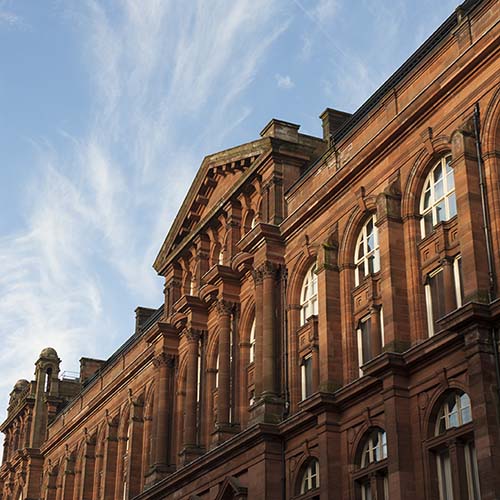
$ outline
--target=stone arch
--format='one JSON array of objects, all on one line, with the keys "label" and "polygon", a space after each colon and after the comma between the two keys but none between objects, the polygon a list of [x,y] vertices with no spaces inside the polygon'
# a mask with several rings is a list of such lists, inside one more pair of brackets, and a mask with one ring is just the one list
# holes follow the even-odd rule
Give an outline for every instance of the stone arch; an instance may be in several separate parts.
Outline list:
[{"label": "stone arch", "polygon": [[288,306],[292,306],[300,304],[300,296],[305,276],[307,272],[317,259],[317,252],[308,252],[306,251],[301,254],[294,266],[292,271],[289,276],[287,297],[288,301]]},{"label": "stone arch", "polygon": [[344,228],[340,241],[338,258],[340,268],[353,266],[354,260],[355,245],[361,229],[366,220],[371,214],[375,213],[375,205],[373,202],[373,206],[366,206],[361,209],[358,205],[352,212]]},{"label": "stone arch", "polygon": [[500,86],[499,84],[497,90],[488,104],[484,116],[483,125],[481,129],[481,138],[483,145],[483,154],[490,154],[496,151],[500,151]]}]

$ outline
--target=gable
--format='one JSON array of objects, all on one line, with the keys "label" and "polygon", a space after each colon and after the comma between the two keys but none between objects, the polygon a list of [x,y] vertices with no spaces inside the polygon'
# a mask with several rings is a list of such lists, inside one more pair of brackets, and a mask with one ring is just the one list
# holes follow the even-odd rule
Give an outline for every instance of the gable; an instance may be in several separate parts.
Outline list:
[{"label": "gable", "polygon": [[269,142],[266,138],[255,141],[208,156],[204,159],[200,168],[177,215],[153,265],[155,271],[160,272],[166,263],[169,255],[198,225],[202,221],[208,217],[226,201],[230,192],[244,174],[256,161],[269,146]]}]

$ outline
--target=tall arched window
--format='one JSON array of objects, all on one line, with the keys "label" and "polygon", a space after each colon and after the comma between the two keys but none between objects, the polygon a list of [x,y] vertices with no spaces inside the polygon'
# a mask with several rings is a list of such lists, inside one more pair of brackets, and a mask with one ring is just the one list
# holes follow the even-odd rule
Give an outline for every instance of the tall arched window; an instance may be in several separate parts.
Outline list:
[{"label": "tall arched window", "polygon": [[363,226],[358,236],[356,247],[354,260],[355,268],[355,284],[357,287],[365,277],[380,270],[379,244],[378,237],[378,230],[376,226],[376,216],[372,215]]},{"label": "tall arched window", "polygon": [[368,433],[360,444],[357,455],[357,461],[358,471],[354,474],[355,484],[356,500],[371,500],[376,498],[382,500],[388,500],[388,496],[387,449],[387,439],[386,432],[379,428],[375,428]]},{"label": "tall arched window", "polygon": [[313,264],[307,272],[302,285],[300,300],[301,312],[301,325],[305,324],[308,318],[318,314],[317,282],[316,268],[316,264]]},{"label": "tall arched window", "polygon": [[429,450],[433,464],[434,480],[433,484],[437,484],[438,491],[440,500],[453,500],[457,498],[467,498],[471,500],[481,500],[478,470],[472,425],[472,412],[470,399],[467,393],[458,390],[448,393],[438,406],[435,416],[433,437],[429,441]]},{"label": "tall arched window", "polygon": [[451,156],[446,156],[441,159],[432,169],[425,180],[420,202],[421,228],[422,237],[424,237],[432,232],[434,227],[439,223],[450,219],[457,214],[455,191],[454,174],[451,165]]},{"label": "tall arched window", "polygon": [[297,490],[296,495],[304,495],[304,498],[310,498],[312,499],[319,498],[319,492],[317,491],[320,485],[319,466],[319,462],[315,457],[306,462],[299,473],[299,479],[297,485]]}]

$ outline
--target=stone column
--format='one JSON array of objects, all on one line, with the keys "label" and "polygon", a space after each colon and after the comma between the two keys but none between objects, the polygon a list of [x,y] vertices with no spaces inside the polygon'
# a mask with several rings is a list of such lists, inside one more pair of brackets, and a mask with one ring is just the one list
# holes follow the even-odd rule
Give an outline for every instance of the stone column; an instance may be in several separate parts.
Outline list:
[{"label": "stone column", "polygon": [[197,456],[200,452],[197,440],[197,424],[198,420],[197,403],[198,365],[199,344],[201,333],[199,330],[189,328],[184,331],[188,349],[187,356],[186,391],[185,402],[186,409],[184,426],[184,440],[183,449],[181,453],[183,457],[183,463],[187,463]]},{"label": "stone column", "polygon": [[370,309],[370,342],[371,348],[370,359],[375,357],[379,355],[382,351],[381,323],[380,310],[380,306],[371,306]]},{"label": "stone column", "polygon": [[74,461],[74,457],[69,454],[65,458],[65,464],[63,473],[62,494],[62,500],[73,500],[74,488],[75,478]]},{"label": "stone column", "polygon": [[277,271],[276,266],[267,261],[262,268],[263,278],[263,325],[262,376],[262,395],[276,395],[277,391],[276,370],[276,330],[275,325],[276,307],[275,303],[276,281],[276,275]]},{"label": "stone column", "polygon": [[489,328],[483,327],[473,327],[465,334],[465,346],[467,363],[468,391],[471,401],[474,430],[474,437],[479,474],[482,500],[492,500],[500,498],[500,433],[498,423],[498,390],[495,375],[494,353],[490,335]]},{"label": "stone column", "polygon": [[153,483],[165,476],[169,468],[170,463],[169,448],[170,450],[171,432],[172,390],[173,371],[175,364],[175,356],[162,352],[154,358],[153,362],[156,369],[156,381],[157,393],[155,399],[154,437],[155,445],[153,463],[154,476]]},{"label": "stone column", "polygon": [[118,446],[117,429],[117,422],[108,416],[107,419],[107,429],[104,448],[104,456],[102,485],[103,491],[103,500],[115,500],[115,490],[117,466],[117,450]]},{"label": "stone column", "polygon": [[[142,400],[133,399],[131,406],[128,452],[127,469],[126,473],[128,490],[125,498],[133,498],[141,493],[141,476],[142,454],[143,446],[144,426],[143,411],[144,409]],[[167,452],[167,464],[168,462],[168,455],[169,435],[166,436]],[[170,430],[170,419],[167,411],[166,419],[168,428]],[[167,404],[169,410],[171,405]]]},{"label": "stone column", "polygon": [[83,457],[81,468],[81,491],[77,493],[79,499],[84,500],[92,500],[93,496],[93,486],[95,470],[95,440],[86,435],[85,441]]},{"label": "stone column", "polygon": [[318,299],[318,332],[319,354],[319,390],[323,392],[332,392],[342,385],[342,337],[340,329],[340,280],[337,262],[337,238],[335,229],[335,234],[321,245],[318,257],[317,267]]},{"label": "stone column", "polygon": [[387,188],[377,196],[377,223],[380,253],[381,284],[380,291],[383,308],[384,331],[385,341],[384,350],[394,352],[402,352],[410,347],[410,335],[407,296],[407,290],[404,239],[403,226],[401,216],[399,178],[395,178]]},{"label": "stone column", "polygon": [[487,260],[486,245],[483,222],[481,217],[482,209],[479,182],[479,173],[474,140],[472,117],[452,134],[452,167],[454,171],[455,188],[458,218],[458,232],[462,259],[464,303],[471,301],[480,302],[488,302],[489,281]]},{"label": "stone column", "polygon": [[417,497],[414,479],[412,444],[412,433],[410,400],[408,388],[408,380],[405,375],[398,373],[398,367],[394,366],[383,380],[382,397],[383,395],[387,437],[387,447],[389,456],[388,467],[389,498],[404,500],[412,500]]},{"label": "stone column", "polygon": [[[275,423],[281,420],[283,412],[283,401],[279,395],[277,372],[278,336],[280,332],[279,326],[276,321],[277,313],[276,301],[277,289],[277,266],[267,260],[258,270],[262,280],[262,294],[260,299],[257,295],[258,291],[256,288],[256,389],[259,382],[260,393],[256,391],[257,403],[251,408],[252,413],[251,420]],[[257,361],[261,359],[261,374],[257,370]],[[259,350],[259,339],[262,343]],[[261,333],[257,330],[261,326]],[[257,300],[263,301],[260,305]],[[258,317],[262,318],[261,324]]]},{"label": "stone column", "polygon": [[263,332],[263,279],[262,272],[258,269],[253,271],[253,276],[255,287],[255,348],[254,369],[255,391],[255,395],[256,399],[259,398],[262,392],[262,354]]},{"label": "stone column", "polygon": [[230,361],[231,358],[230,353],[231,317],[233,304],[223,300],[217,302],[217,308],[219,319],[219,358],[218,381],[217,423],[217,426],[229,426],[230,394],[230,374],[231,370]]}]

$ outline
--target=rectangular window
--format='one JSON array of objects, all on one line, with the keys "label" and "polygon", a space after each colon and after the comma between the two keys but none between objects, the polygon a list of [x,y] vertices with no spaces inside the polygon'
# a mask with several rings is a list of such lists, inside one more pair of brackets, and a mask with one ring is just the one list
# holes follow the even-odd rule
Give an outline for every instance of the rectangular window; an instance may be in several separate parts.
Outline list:
[{"label": "rectangular window", "polygon": [[453,272],[454,278],[455,292],[457,308],[462,306],[463,302],[463,288],[462,269],[462,265],[461,256],[459,256],[454,259],[453,264]]},{"label": "rectangular window", "polygon": [[430,336],[434,335],[436,328],[436,321],[445,315],[445,295],[443,275],[442,269],[441,268],[429,275],[425,289],[427,316],[429,335]]},{"label": "rectangular window", "polygon": [[475,447],[473,442],[471,442],[466,444],[464,448],[467,480],[469,499],[474,500],[480,500],[481,498],[479,486],[479,481],[477,461]]},{"label": "rectangular window", "polygon": [[357,331],[358,353],[358,359],[360,374],[361,377],[363,374],[361,366],[368,362],[372,358],[371,339],[371,318],[372,317],[368,316],[360,320]]},{"label": "rectangular window", "polygon": [[[451,311],[446,310],[445,299],[445,285],[443,268],[440,268],[429,274],[425,288],[427,319],[429,336],[433,336],[437,330],[437,321]],[[461,258],[459,254],[453,261],[452,271],[453,291],[455,298],[456,307],[461,307],[463,300],[463,286]]]},{"label": "rectangular window", "polygon": [[301,389],[302,401],[308,397],[312,394],[312,355],[310,354],[303,358],[301,366]]},{"label": "rectangular window", "polygon": [[439,492],[440,500],[453,500],[452,476],[451,471],[451,464],[449,452],[448,450],[444,450],[436,456],[436,461],[438,476]]}]

